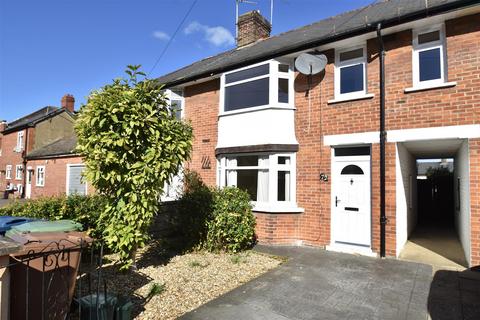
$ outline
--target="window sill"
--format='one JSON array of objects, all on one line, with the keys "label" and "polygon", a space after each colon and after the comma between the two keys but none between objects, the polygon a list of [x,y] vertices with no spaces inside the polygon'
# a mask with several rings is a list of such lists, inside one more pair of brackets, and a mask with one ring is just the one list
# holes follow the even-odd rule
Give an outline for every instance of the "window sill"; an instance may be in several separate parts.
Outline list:
[{"label": "window sill", "polygon": [[304,208],[301,208],[294,205],[269,205],[265,204],[263,205],[255,205],[252,210],[253,212],[272,213],[302,213],[305,211]]},{"label": "window sill", "polygon": [[295,108],[291,106],[261,106],[257,107],[254,107],[236,110],[224,112],[219,113],[219,117],[227,116],[245,113],[254,112],[258,111],[271,109],[274,110],[295,110]]},{"label": "window sill", "polygon": [[430,90],[436,89],[453,87],[457,85],[457,82],[447,82],[445,83],[432,85],[426,86],[422,86],[406,88],[403,93],[407,93],[416,92]]},{"label": "window sill", "polygon": [[364,95],[358,96],[345,98],[341,98],[329,100],[328,99],[327,104],[333,104],[345,102],[361,100],[371,99],[376,95],[372,94],[366,94]]}]

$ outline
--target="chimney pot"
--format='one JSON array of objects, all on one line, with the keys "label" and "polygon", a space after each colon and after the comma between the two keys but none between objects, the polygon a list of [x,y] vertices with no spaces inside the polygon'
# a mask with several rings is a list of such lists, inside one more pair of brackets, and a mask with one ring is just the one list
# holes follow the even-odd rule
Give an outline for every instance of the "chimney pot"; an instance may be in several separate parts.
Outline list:
[{"label": "chimney pot", "polygon": [[69,94],[66,94],[62,97],[61,102],[61,107],[73,113],[74,111],[74,106],[75,100],[73,95]]},{"label": "chimney pot", "polygon": [[7,123],[5,120],[0,120],[0,133],[4,131],[6,127]]},{"label": "chimney pot", "polygon": [[261,15],[259,11],[255,10],[243,14],[239,16],[237,26],[238,30],[237,47],[242,47],[250,44],[260,40],[268,38],[270,36],[271,28],[271,24],[266,18]]}]

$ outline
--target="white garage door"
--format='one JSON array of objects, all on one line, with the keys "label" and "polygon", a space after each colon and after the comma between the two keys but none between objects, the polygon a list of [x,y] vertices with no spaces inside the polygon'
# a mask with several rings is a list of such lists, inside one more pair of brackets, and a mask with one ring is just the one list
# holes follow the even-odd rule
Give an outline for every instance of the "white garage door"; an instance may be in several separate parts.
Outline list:
[{"label": "white garage door", "polygon": [[82,195],[86,195],[87,191],[87,187],[82,178],[82,173],[85,169],[85,165],[67,165],[67,195],[75,194]]}]

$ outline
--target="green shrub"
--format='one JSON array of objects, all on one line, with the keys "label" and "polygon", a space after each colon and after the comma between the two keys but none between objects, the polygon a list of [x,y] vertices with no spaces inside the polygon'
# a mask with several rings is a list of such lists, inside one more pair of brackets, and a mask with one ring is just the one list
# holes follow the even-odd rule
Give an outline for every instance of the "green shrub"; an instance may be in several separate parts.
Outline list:
[{"label": "green shrub", "polygon": [[213,251],[237,252],[250,247],[254,242],[255,218],[252,214],[250,200],[248,193],[232,186],[221,189],[213,189],[206,186],[197,173],[187,171],[184,178],[185,182],[184,194],[178,202],[173,217],[175,227],[187,248],[198,247]]},{"label": "green shrub", "polygon": [[198,174],[192,171],[187,171],[184,175],[184,193],[178,202],[176,211],[173,218],[177,230],[184,240],[184,246],[191,247],[199,245],[206,237],[207,229],[207,222],[211,217],[213,209],[213,193],[203,182]]},{"label": "green shrub", "polygon": [[46,197],[33,200],[19,201],[13,203],[5,207],[0,208],[0,216],[20,216],[40,219],[53,220],[69,219],[81,223],[85,231],[92,237],[97,238],[101,237],[101,227],[98,222],[99,215],[106,203],[104,197],[97,195],[82,196],[78,195],[71,195],[69,196]]},{"label": "green shrub", "polygon": [[249,196],[247,192],[234,187],[227,187],[222,189],[217,189],[214,191],[213,212],[213,218],[207,222],[207,237],[204,246],[211,251],[223,251],[235,253],[248,248],[254,244],[255,223],[255,218],[253,214]]}]

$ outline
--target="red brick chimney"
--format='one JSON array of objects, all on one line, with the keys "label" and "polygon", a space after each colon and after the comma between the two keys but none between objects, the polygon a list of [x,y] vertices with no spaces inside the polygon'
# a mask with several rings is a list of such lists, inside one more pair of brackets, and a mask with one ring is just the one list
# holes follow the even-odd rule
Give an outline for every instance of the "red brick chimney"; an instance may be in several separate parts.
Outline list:
[{"label": "red brick chimney", "polygon": [[259,11],[256,10],[239,15],[237,29],[238,27],[237,47],[241,47],[269,37],[271,30],[271,25],[269,21],[261,15]]},{"label": "red brick chimney", "polygon": [[61,107],[73,113],[74,111],[74,104],[75,100],[72,94],[66,94],[62,97],[61,102]]}]

